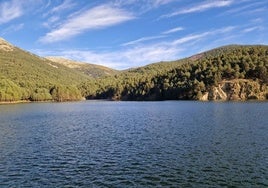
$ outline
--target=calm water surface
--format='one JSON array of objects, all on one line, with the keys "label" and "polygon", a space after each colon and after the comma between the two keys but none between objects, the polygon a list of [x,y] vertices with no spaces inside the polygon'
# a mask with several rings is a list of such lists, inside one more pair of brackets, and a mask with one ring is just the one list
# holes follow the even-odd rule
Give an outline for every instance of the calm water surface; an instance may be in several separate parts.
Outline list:
[{"label": "calm water surface", "polygon": [[88,101],[73,103],[42,103],[7,105],[0,105],[0,187],[268,187],[268,103],[251,102],[247,103],[211,103],[176,101],[164,102],[120,102]]}]

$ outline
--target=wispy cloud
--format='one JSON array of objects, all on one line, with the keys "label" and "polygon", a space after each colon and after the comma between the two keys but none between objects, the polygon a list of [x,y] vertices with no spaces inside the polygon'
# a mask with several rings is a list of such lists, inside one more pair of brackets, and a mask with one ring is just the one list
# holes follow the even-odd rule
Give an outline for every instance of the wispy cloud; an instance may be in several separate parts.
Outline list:
[{"label": "wispy cloud", "polygon": [[209,32],[203,32],[205,33],[195,34],[191,34],[187,36],[181,38],[174,41],[173,44],[176,45],[183,44],[194,40],[196,41],[205,37],[209,35],[211,33]]},{"label": "wispy cloud", "polygon": [[184,30],[184,28],[182,27],[175,27],[177,28],[173,28],[169,30],[163,32],[162,34],[169,34],[173,33]]},{"label": "wispy cloud", "polygon": [[121,46],[127,46],[134,45],[144,42],[153,40],[158,39],[166,38],[168,34],[174,33],[185,29],[181,27],[175,27],[177,28],[173,28],[169,30],[163,32],[159,35],[155,36],[144,37],[131,41],[127,42],[122,44]]},{"label": "wispy cloud", "polygon": [[51,1],[44,5],[43,6],[42,14],[43,18],[45,18],[49,17],[48,19],[43,25],[47,27],[48,24],[51,28],[53,25],[51,25],[55,23],[53,21],[56,17],[60,18],[60,15],[62,15],[67,11],[75,8],[77,4],[71,0],[63,0],[60,4],[56,4],[56,1],[53,2],[55,3],[51,3]]},{"label": "wispy cloud", "polygon": [[233,2],[233,0],[220,0],[210,1],[208,0],[204,2],[190,7],[185,7],[179,10],[180,11],[173,12],[173,13],[162,16],[163,17],[171,17],[183,14],[186,14],[198,12],[202,12],[210,9],[215,8],[225,7],[231,5]]},{"label": "wispy cloud", "polygon": [[1,35],[6,35],[4,34],[15,32],[20,30],[23,29],[24,25],[23,23],[19,23],[21,24],[13,25],[12,25],[8,27],[3,30],[2,29]]},{"label": "wispy cloud", "polygon": [[74,9],[76,5],[77,4],[72,1],[74,0],[64,0],[61,4],[55,5],[57,6],[49,7],[52,5],[50,1],[45,5],[45,10],[50,9],[47,11],[43,11],[46,13],[43,13],[43,18],[48,17],[47,19],[42,25],[47,28],[54,28],[60,24],[59,20],[63,18],[62,17],[63,13],[70,9]]},{"label": "wispy cloud", "polygon": [[41,9],[39,8],[44,4],[44,0],[1,0],[0,3],[0,24],[2,24],[10,22],[23,16],[30,13],[32,15],[36,14],[36,11]]},{"label": "wispy cloud", "polygon": [[254,26],[254,27],[245,28],[242,32],[247,33],[258,30],[262,30],[262,27],[258,26]]},{"label": "wispy cloud", "polygon": [[[179,53],[181,49],[177,47],[177,48],[167,45],[154,44],[152,45],[138,46],[121,50],[109,52],[99,52],[87,50],[63,50],[54,54],[55,55],[60,56],[71,59],[97,64],[121,70],[126,69],[132,67],[137,67],[142,66],[145,64],[167,60],[174,60],[178,58]],[[53,56],[53,54],[45,52],[45,55]],[[36,52],[39,54],[44,55],[44,52]]]},{"label": "wispy cloud", "polygon": [[0,3],[0,24],[6,23],[16,18],[20,17],[23,13],[22,4],[17,0],[10,0],[12,1],[7,1]]},{"label": "wispy cloud", "polygon": [[174,28],[173,28],[169,30],[163,32],[159,35],[156,36],[144,37],[131,41],[127,42],[122,44],[121,46],[127,46],[134,45],[144,42],[153,40],[158,39],[166,38],[168,34],[174,33],[180,31],[184,30],[184,28],[182,27],[176,27]]},{"label": "wispy cloud", "polygon": [[152,40],[157,39],[164,38],[167,36],[161,35],[157,36],[145,37],[143,37],[139,39],[135,40],[122,44],[122,46],[127,46],[137,44],[143,42]]},{"label": "wispy cloud", "polygon": [[264,20],[261,18],[256,18],[249,21],[251,22],[251,23],[260,25],[263,24]]},{"label": "wispy cloud", "polygon": [[[232,16],[237,15],[245,14],[249,14],[253,11],[259,10],[262,9],[262,12],[264,8],[267,3],[268,2],[254,2],[250,3],[246,2],[246,4],[245,5],[242,3],[245,3],[244,1],[239,1],[234,3],[238,6],[234,6],[236,7],[229,9],[231,10],[227,10],[227,11],[222,13],[221,16],[232,15]],[[266,10],[267,12],[267,9]]]},{"label": "wispy cloud", "polygon": [[52,10],[48,13],[53,13],[62,11],[72,8],[76,5],[72,0],[65,0],[62,2],[63,3],[51,9]]},{"label": "wispy cloud", "polygon": [[42,24],[44,27],[49,28],[53,27],[54,23],[55,23],[60,20],[60,17],[58,16],[51,16],[47,21]]},{"label": "wispy cloud", "polygon": [[[58,55],[68,58],[85,62],[99,64],[113,68],[118,69],[126,69],[126,68],[142,66],[146,64],[162,61],[167,61],[174,60],[182,58],[186,56],[193,55],[194,51],[191,50],[194,49],[198,51],[204,47],[204,41],[211,41],[212,44],[215,36],[220,37],[230,36],[230,33],[237,27],[231,26],[227,27],[216,29],[194,34],[190,34],[183,37],[167,41],[167,40],[155,42],[155,43],[146,44],[141,42],[134,43],[133,45],[127,45],[120,48],[116,50],[110,51],[108,50],[104,51],[80,50],[66,50],[59,51],[54,54],[48,53],[44,54],[49,56]],[[139,41],[150,40],[147,38],[143,39],[139,39]]]},{"label": "wispy cloud", "polygon": [[154,7],[159,7],[159,6],[174,2],[179,1],[177,0],[153,0],[155,1],[150,1],[152,2]]},{"label": "wispy cloud", "polygon": [[131,10],[135,10],[136,14],[142,14],[149,11],[160,7],[171,3],[181,1],[179,0],[114,0],[113,3],[115,6],[122,7],[126,7]]},{"label": "wispy cloud", "polygon": [[121,6],[133,5],[137,5],[141,7],[147,6],[145,7],[149,8],[148,7],[154,8],[174,2],[179,1],[180,0],[115,0],[114,3],[114,5]]},{"label": "wispy cloud", "polygon": [[101,5],[74,15],[65,22],[63,23],[57,28],[51,31],[41,38],[39,39],[43,43],[51,43],[65,40],[89,30],[105,28],[111,26],[116,25],[129,20],[134,19],[134,16],[130,13],[122,9],[113,7],[109,5]]},{"label": "wispy cloud", "polygon": [[237,27],[234,26],[229,26],[218,29],[215,29],[201,33],[195,34],[190,34],[181,38],[177,39],[178,40],[173,41],[173,45],[179,45],[187,43],[193,41],[197,42],[199,40],[207,38],[213,36],[217,35],[230,33],[232,31]]}]

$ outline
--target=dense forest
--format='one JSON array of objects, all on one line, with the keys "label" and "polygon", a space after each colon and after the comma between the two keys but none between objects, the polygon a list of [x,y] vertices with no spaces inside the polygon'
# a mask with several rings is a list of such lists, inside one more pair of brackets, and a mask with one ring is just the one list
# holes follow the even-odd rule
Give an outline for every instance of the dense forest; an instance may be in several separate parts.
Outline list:
[{"label": "dense forest", "polygon": [[177,100],[182,99],[199,100],[205,93],[225,80],[242,80],[242,79],[258,83],[262,91],[267,92],[268,76],[268,46],[244,46],[234,45],[232,46],[227,46],[216,49],[181,60],[175,62],[155,64],[125,72],[114,76],[86,82],[80,85],[79,88],[87,99],[102,99],[125,100]]},{"label": "dense forest", "polygon": [[40,101],[56,101],[79,100],[82,98],[81,93],[77,87],[78,84],[89,79],[87,76],[76,71],[59,64],[57,64],[46,59],[24,51],[18,48],[13,46],[2,39],[0,41],[0,101],[8,102],[21,100]]},{"label": "dense forest", "polygon": [[[243,100],[252,99],[268,99],[268,46],[258,45],[235,45],[222,47],[187,58],[181,60],[170,62],[162,62],[148,65],[143,67],[122,71],[116,71],[103,67],[99,71],[94,67],[83,70],[82,66],[77,69],[69,68],[68,66],[31,54],[11,45],[2,39],[0,41],[0,101],[8,102],[24,100],[31,101],[62,101],[81,100],[83,97],[87,99],[133,100],[199,100],[219,86],[223,87],[223,83],[228,83],[223,90],[227,90],[238,93],[240,97],[243,93],[247,93]],[[235,85],[239,85],[239,91],[234,91]],[[103,70],[110,71],[108,76],[104,74]],[[207,99],[218,99],[209,96]],[[237,99],[234,97],[229,97],[229,99]]]}]

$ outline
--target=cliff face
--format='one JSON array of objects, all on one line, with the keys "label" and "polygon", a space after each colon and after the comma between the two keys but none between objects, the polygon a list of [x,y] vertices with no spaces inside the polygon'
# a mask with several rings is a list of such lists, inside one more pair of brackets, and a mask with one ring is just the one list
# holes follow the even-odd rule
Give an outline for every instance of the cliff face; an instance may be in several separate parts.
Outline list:
[{"label": "cliff face", "polygon": [[213,87],[200,98],[200,100],[215,100],[213,101],[221,100],[225,101],[226,100],[248,100],[252,99],[259,100],[264,100],[268,99],[268,86],[265,84],[263,84],[258,81],[249,80],[241,79],[235,79],[237,80],[222,81],[217,87]]}]

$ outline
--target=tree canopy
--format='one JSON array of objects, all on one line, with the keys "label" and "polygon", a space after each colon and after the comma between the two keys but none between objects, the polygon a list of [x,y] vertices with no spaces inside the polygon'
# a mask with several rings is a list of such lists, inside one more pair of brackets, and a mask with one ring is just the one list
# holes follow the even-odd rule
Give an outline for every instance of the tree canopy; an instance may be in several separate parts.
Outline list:
[{"label": "tree canopy", "polygon": [[90,99],[101,99],[130,100],[158,100],[199,99],[204,93],[224,80],[239,79],[257,80],[261,84],[266,87],[268,83],[268,46],[237,46],[228,46],[216,49],[185,59],[173,62],[155,64],[133,70],[110,77],[85,82],[79,87],[83,95]]},{"label": "tree canopy", "polygon": [[134,100],[171,100],[188,99],[193,100],[200,99],[207,91],[224,81],[238,79],[251,80],[259,84],[262,92],[266,92],[268,97],[268,46],[258,45],[248,45],[244,46],[236,45],[232,45],[219,48],[177,61],[156,63],[134,69],[119,72],[113,75],[97,78],[87,76],[78,71],[26,52],[17,48],[12,51],[0,51],[0,101],[13,101],[20,100],[43,101],[62,101],[79,100],[83,97],[90,99]]}]

